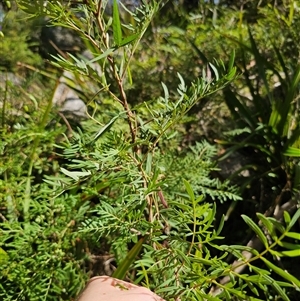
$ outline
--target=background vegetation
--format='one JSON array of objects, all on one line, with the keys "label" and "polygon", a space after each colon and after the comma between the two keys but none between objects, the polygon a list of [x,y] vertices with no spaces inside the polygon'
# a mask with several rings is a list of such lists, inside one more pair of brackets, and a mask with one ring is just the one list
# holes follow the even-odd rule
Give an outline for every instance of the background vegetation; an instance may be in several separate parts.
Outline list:
[{"label": "background vegetation", "polygon": [[[128,11],[115,1],[80,1],[76,3],[49,1],[44,5],[37,1],[20,0],[16,2],[1,1],[5,18],[2,23],[0,70],[1,143],[0,188],[0,295],[2,300],[74,300],[91,276],[107,274],[148,287],[168,300],[299,300],[300,296],[300,237],[299,210],[300,168],[299,87],[300,75],[298,30],[300,19],[298,1],[158,1],[133,1]],[[74,73],[73,85],[87,105],[88,117],[81,121],[68,119],[52,105],[53,94],[63,70]],[[45,15],[52,24],[73,31],[76,38],[81,37],[80,47],[69,49],[52,48],[41,38]],[[83,47],[93,55],[90,60],[80,54]]]}]

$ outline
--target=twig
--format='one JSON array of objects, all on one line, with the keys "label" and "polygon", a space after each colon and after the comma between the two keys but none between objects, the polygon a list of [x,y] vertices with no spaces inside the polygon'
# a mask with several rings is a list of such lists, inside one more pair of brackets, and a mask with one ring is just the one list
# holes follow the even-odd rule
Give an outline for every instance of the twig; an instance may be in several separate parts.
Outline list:
[{"label": "twig", "polygon": [[62,118],[66,125],[70,133],[74,132],[73,131],[72,127],[71,126],[67,119],[64,115],[63,113],[59,112],[58,111],[58,115]]}]

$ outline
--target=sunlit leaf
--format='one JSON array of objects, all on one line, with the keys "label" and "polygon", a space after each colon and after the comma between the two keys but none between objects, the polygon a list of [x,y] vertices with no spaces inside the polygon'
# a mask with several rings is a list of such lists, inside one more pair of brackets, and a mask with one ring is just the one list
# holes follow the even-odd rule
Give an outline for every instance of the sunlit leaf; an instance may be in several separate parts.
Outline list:
[{"label": "sunlit leaf", "polygon": [[298,240],[300,240],[300,233],[294,232],[289,232],[285,234],[287,235],[285,236]]},{"label": "sunlit leaf", "polygon": [[0,247],[0,264],[8,261],[9,259],[9,257],[7,253]]},{"label": "sunlit leaf", "polygon": [[300,157],[300,149],[295,147],[288,147],[284,153],[285,156],[294,157]]},{"label": "sunlit leaf", "polygon": [[69,171],[66,169],[62,167],[60,168],[61,172],[62,172],[66,175],[70,177],[76,181],[77,181],[82,177],[88,176],[92,174],[91,173],[90,171]]}]

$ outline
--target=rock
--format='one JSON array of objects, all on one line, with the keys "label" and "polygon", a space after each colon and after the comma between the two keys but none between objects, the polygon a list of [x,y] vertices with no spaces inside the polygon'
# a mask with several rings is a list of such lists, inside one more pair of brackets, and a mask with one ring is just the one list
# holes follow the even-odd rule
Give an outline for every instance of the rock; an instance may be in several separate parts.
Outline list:
[{"label": "rock", "polygon": [[87,116],[86,112],[87,108],[85,104],[81,99],[77,98],[69,98],[65,100],[65,101],[62,108],[61,107],[60,112],[64,113],[67,116],[72,116],[80,118],[87,118]]},{"label": "rock", "polygon": [[41,53],[43,56],[48,58],[50,54],[54,55],[60,52],[66,52],[74,54],[79,53],[85,48],[84,43],[78,33],[73,30],[66,28],[58,26],[51,26],[51,23],[47,20],[41,30]]},{"label": "rock", "polygon": [[54,93],[52,100],[53,105],[59,108],[59,111],[64,114],[68,118],[82,119],[87,117],[86,110],[87,112],[87,108],[84,102],[75,91],[71,87],[76,83],[74,75],[68,71],[64,71],[63,75],[60,77],[59,82]]}]

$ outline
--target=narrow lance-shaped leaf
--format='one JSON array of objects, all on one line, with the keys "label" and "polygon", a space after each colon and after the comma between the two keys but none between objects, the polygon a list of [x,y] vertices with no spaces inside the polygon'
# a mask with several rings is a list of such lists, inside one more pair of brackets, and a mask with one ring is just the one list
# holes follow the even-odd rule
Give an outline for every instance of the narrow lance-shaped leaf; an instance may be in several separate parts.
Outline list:
[{"label": "narrow lance-shaped leaf", "polygon": [[285,156],[292,157],[300,157],[300,149],[295,147],[288,147],[284,153]]},{"label": "narrow lance-shaped leaf", "polygon": [[263,215],[264,214],[258,213],[256,215],[267,229],[271,235],[272,235],[274,231],[274,227],[272,223],[268,220],[268,218]]},{"label": "narrow lance-shaped leaf", "polygon": [[241,127],[248,125],[249,125],[253,130],[256,125],[256,122],[251,115],[251,112],[248,107],[243,105],[237,98],[235,93],[234,93],[229,89],[225,89],[223,93],[224,93],[226,103],[231,112],[235,119],[239,121],[241,118],[243,121],[243,123],[239,122]]},{"label": "narrow lance-shaped leaf", "polygon": [[69,171],[66,169],[62,167],[60,168],[61,172],[62,172],[69,177],[70,177],[76,181],[77,181],[82,177],[88,176],[92,174],[91,173],[90,171]]},{"label": "narrow lance-shaped leaf", "polygon": [[285,77],[284,81],[289,85],[290,85],[290,75],[286,64],[285,63],[280,51],[276,46],[277,45],[273,44],[273,47],[277,56],[279,62],[284,73]]},{"label": "narrow lance-shaped leaf", "polygon": [[248,216],[244,215],[242,215],[242,217],[247,224],[257,235],[260,239],[266,248],[267,246],[268,248],[268,242],[266,237],[262,231],[257,224],[255,224],[253,220],[251,220]]},{"label": "narrow lance-shaped leaf", "polygon": [[185,180],[184,179],[184,184],[187,192],[191,200],[193,201],[195,200],[195,196],[192,188],[189,182]]},{"label": "narrow lance-shaped leaf", "polygon": [[300,216],[300,207],[293,216],[288,226],[288,229],[291,229],[295,223],[299,220]]},{"label": "narrow lance-shaped leaf", "polygon": [[228,71],[229,71],[233,68],[235,59],[235,51],[233,50],[231,54],[228,66]]},{"label": "narrow lance-shaped leaf", "polygon": [[141,33],[138,33],[131,35],[127,37],[122,40],[121,41],[118,45],[118,46],[122,47],[120,46],[124,46],[132,42],[138,38],[140,34]]},{"label": "narrow lance-shaped leaf", "polygon": [[142,248],[144,242],[147,238],[147,236],[145,236],[141,238],[140,239],[134,246],[127,254],[124,260],[122,261],[114,272],[112,276],[121,280],[125,278],[126,274],[130,267],[132,263],[133,263],[140,252]]},{"label": "narrow lance-shaped leaf", "polygon": [[118,5],[117,0],[113,0],[113,24],[112,22],[113,29],[113,33],[114,43],[118,46],[120,46],[122,41],[122,32],[120,18],[119,13],[119,9]]},{"label": "narrow lance-shaped leaf", "polygon": [[266,75],[265,68],[266,64],[265,63],[265,58],[260,54],[255,41],[251,32],[250,27],[248,27],[248,31],[250,39],[251,44],[251,48],[252,52],[254,55],[256,62],[260,78],[263,80],[265,88],[266,88],[268,95],[268,97],[271,103],[273,102],[273,98],[271,93],[270,92],[269,86]]},{"label": "narrow lance-shaped leaf", "polygon": [[300,233],[294,232],[289,232],[285,234],[287,235],[285,236],[298,240],[300,240]]},{"label": "narrow lance-shaped leaf", "polygon": [[286,126],[287,121],[288,123],[288,117],[294,97],[300,81],[300,65],[299,63],[292,79],[291,85],[289,88],[288,93],[284,101],[276,103],[273,109],[272,113],[270,117],[269,125],[273,127],[273,128],[279,135],[283,136],[287,136],[287,133],[285,132]]},{"label": "narrow lance-shaped leaf", "polygon": [[99,131],[95,136],[93,140],[93,141],[97,139],[108,130],[109,130],[109,129],[119,117],[120,115],[120,114],[116,116],[111,119],[109,123],[108,123],[103,127],[99,130]]},{"label": "narrow lance-shaped leaf", "polygon": [[107,57],[108,56],[112,53],[113,53],[114,49],[115,48],[110,48],[108,49],[100,55],[96,57],[90,61],[89,62],[89,63],[93,63]]},{"label": "narrow lance-shaped leaf", "polygon": [[300,245],[300,244],[293,243],[282,241],[278,241],[278,245],[286,249],[291,250],[297,250],[299,253],[298,253],[300,257]]},{"label": "narrow lance-shaped leaf", "polygon": [[222,215],[218,228],[216,231],[216,235],[218,236],[221,232],[223,228],[225,219],[225,217],[226,216]]},{"label": "narrow lance-shaped leaf", "polygon": [[290,301],[290,300],[279,284],[273,279],[269,276],[265,275],[263,275],[263,279],[264,277],[268,282],[269,280],[269,283],[279,294],[284,301]]},{"label": "narrow lance-shaped leaf", "polygon": [[300,280],[299,280],[295,277],[287,272],[283,270],[266,259],[267,258],[262,257],[261,258],[268,267],[283,278],[290,282],[294,283],[295,287],[296,285],[299,290],[300,288]]}]

